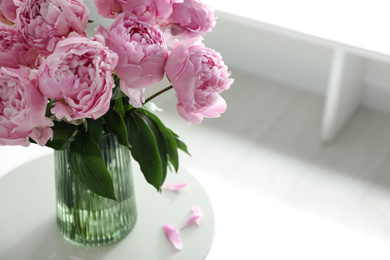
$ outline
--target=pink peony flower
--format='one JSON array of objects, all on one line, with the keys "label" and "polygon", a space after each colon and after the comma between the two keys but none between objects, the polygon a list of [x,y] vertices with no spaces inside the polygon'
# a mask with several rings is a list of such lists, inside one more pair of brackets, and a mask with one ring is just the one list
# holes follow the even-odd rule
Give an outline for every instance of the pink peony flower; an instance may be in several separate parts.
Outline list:
[{"label": "pink peony flower", "polygon": [[0,70],[0,145],[18,145],[29,146],[29,137],[36,141],[39,145],[44,146],[48,140],[52,138],[53,132],[50,126],[54,125],[50,119],[45,117],[45,112],[47,103],[47,99],[38,89],[36,72],[24,67],[18,69],[6,68],[2,67]]},{"label": "pink peony flower", "polygon": [[106,18],[115,18],[115,15],[122,12],[122,5],[120,0],[94,0],[95,4],[97,8],[98,13],[102,16]]},{"label": "pink peony flower", "polygon": [[133,106],[138,107],[142,106],[143,94],[142,89],[155,84],[162,80],[164,76],[164,68],[168,55],[168,49],[163,34],[158,28],[143,22],[136,21],[134,16],[128,13],[122,13],[117,16],[109,31],[105,30],[103,27],[99,27],[97,33],[104,36],[106,45],[112,50],[118,54],[119,58],[118,64],[115,69],[115,72],[121,80],[120,86],[122,91],[130,97],[130,101]]},{"label": "pink peony flower", "polygon": [[19,68],[19,65],[23,65],[27,66],[31,68],[36,68],[41,59],[38,59],[38,54],[37,50],[29,45],[19,33],[15,27],[11,26],[7,26],[3,25],[5,26],[0,26],[0,67],[4,67]]},{"label": "pink peony flower", "polygon": [[144,94],[144,89],[140,89],[130,88],[122,81],[120,83],[121,90],[129,97],[129,103],[135,107],[139,108],[142,107],[145,101]]},{"label": "pink peony flower", "polygon": [[0,11],[0,23],[2,23],[8,25],[12,25],[13,23],[6,18],[4,14]]},{"label": "pink peony flower", "polygon": [[168,58],[165,68],[167,76],[176,92],[176,96],[178,100],[177,109],[179,114],[190,123],[200,123],[204,117],[212,118],[217,117],[226,110],[226,101],[219,95],[222,91],[228,89],[233,82],[227,69],[221,58],[220,54],[206,47],[196,39],[192,39],[184,42],[175,41],[172,47],[172,51]]},{"label": "pink peony flower", "polygon": [[115,15],[123,12],[130,13],[136,16],[138,21],[142,21],[153,25],[157,24],[161,24],[165,22],[172,12],[172,4],[182,0],[140,0],[134,1],[112,0],[94,0],[99,14],[107,18],[115,18]]},{"label": "pink peony flower", "polygon": [[41,55],[46,56],[52,53],[57,43],[62,39],[71,35],[81,35],[85,36],[84,30],[85,31],[88,21],[89,10],[82,0],[25,0],[16,2],[18,6],[17,13],[18,15],[15,21],[24,38],[26,39],[29,44],[36,47]]},{"label": "pink peony flower", "polygon": [[173,4],[173,8],[172,13],[167,20],[166,25],[162,24],[161,28],[165,35],[169,44],[172,44],[174,39],[177,39],[183,41],[192,38],[200,37],[211,30],[216,24],[215,20],[214,11],[203,2],[200,0],[185,0]]},{"label": "pink peony flower", "polygon": [[12,23],[16,18],[16,7],[13,0],[0,0],[0,22],[4,23],[5,24],[12,24]]},{"label": "pink peony flower", "polygon": [[146,22],[152,24],[161,24],[166,22],[167,18],[171,15],[172,11],[172,4],[182,0],[142,0],[138,1],[122,1],[122,8],[123,12],[128,12],[136,15],[138,20]]},{"label": "pink peony flower", "polygon": [[112,89],[115,85],[111,70],[116,66],[118,60],[118,56],[99,42],[82,37],[73,37],[62,40],[58,43],[54,51],[43,63],[40,67],[38,72],[39,80],[39,86],[42,93],[51,99],[57,101],[51,111],[59,119],[64,118],[69,121],[84,118],[91,118],[96,119],[103,115],[108,111],[112,94]]}]

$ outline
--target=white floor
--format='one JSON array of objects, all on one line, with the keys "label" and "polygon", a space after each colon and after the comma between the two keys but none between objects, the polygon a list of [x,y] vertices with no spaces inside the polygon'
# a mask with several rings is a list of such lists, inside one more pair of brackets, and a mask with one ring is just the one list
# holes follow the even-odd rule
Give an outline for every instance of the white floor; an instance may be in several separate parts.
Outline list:
[{"label": "white floor", "polygon": [[[233,69],[235,84],[223,94],[228,103],[228,110],[220,119],[207,119],[200,125],[189,125],[175,113],[175,102],[172,93],[158,97],[154,102],[166,111],[159,117],[188,144],[192,157],[181,153],[181,166],[190,170],[206,188],[214,207],[217,222],[215,241],[207,260],[234,259],[317,259],[390,259],[390,147],[390,116],[366,109],[361,109],[336,141],[327,145],[322,144],[319,137],[323,103],[323,98],[315,95],[254,76]],[[50,151],[40,148],[28,148],[23,151],[19,148],[0,147],[0,165],[10,165],[5,162],[28,153],[37,156]],[[0,176],[11,170],[0,166]]]},{"label": "white floor", "polygon": [[[233,259],[390,259],[390,116],[363,108],[359,111],[339,138],[332,144],[322,145],[319,136],[324,98],[309,93],[236,71],[233,76],[236,80],[231,90],[224,92],[228,105],[228,110],[220,119],[207,119],[200,125],[188,126],[175,115],[168,113],[163,120],[187,142],[193,157],[182,155],[181,162],[192,171],[207,189],[215,209],[217,228],[215,242],[207,260]],[[174,99],[164,107],[169,112],[174,112]],[[163,97],[155,103],[168,101]]]}]

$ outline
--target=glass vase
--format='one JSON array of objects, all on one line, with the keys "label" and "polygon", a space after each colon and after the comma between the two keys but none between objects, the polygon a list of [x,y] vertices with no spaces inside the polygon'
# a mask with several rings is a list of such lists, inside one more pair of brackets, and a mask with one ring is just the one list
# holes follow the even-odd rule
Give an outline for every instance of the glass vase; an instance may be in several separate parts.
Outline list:
[{"label": "glass vase", "polygon": [[116,201],[99,196],[84,187],[70,170],[68,162],[68,150],[58,151],[54,151],[55,169],[56,201],[57,203],[57,225],[60,231],[66,239],[76,243],[88,246],[100,246],[110,244],[115,242],[126,236],[132,229],[136,221],[137,215],[132,175],[130,162],[131,162],[129,150],[118,143],[114,135],[109,134],[103,136],[99,145],[101,149],[106,166],[111,175],[117,200]]}]

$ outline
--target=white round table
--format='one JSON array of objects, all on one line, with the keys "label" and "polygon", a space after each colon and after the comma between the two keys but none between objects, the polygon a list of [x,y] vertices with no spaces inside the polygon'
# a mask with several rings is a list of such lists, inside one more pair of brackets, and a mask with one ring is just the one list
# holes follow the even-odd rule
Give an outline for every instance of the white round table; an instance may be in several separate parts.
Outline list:
[{"label": "white round table", "polygon": [[[0,179],[0,259],[4,260],[13,259],[37,259],[41,260],[52,259],[68,259],[72,257],[90,260],[108,259],[113,260],[129,259],[134,260],[192,260],[205,259],[212,244],[214,233],[214,215],[210,201],[205,191],[196,179],[184,170],[179,170],[179,174],[169,173],[165,183],[172,184],[187,182],[187,188],[179,193],[167,190],[163,190],[161,194],[146,182],[136,163],[133,163],[133,168],[138,216],[137,223],[129,235],[120,241],[112,245],[101,247],[88,247],[76,245],[64,239],[57,229],[56,222],[56,209],[54,182],[54,167],[52,155],[46,155],[23,165],[13,170]],[[203,212],[205,216],[200,226],[192,225],[180,231],[183,242],[183,250],[179,251],[173,248],[166,237],[162,227],[166,222],[180,227],[191,213],[190,207],[195,205],[199,206]]]}]

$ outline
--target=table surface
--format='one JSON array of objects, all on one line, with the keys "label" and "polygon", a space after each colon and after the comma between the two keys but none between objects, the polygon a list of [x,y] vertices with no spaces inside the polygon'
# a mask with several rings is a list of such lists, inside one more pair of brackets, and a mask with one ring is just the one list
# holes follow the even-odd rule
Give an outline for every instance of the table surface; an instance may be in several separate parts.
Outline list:
[{"label": "table surface", "polygon": [[[98,248],[79,246],[64,239],[57,229],[56,223],[53,157],[49,154],[26,163],[3,176],[0,181],[0,259],[66,259],[73,257],[84,259],[117,259],[147,260],[158,259],[164,260],[169,259],[204,259],[211,247],[214,235],[214,213],[209,199],[203,188],[195,178],[185,170],[179,170],[178,174],[170,173],[167,177],[166,184],[188,183],[186,189],[179,193],[167,190],[163,190],[161,194],[146,182],[138,167],[133,162],[133,167],[138,216],[137,223],[129,235],[115,244]],[[200,206],[205,216],[200,226],[194,225],[180,231],[183,241],[184,248],[180,251],[175,250],[168,241],[162,228],[163,224],[167,223],[181,226],[191,212],[190,208],[195,205]]]}]

